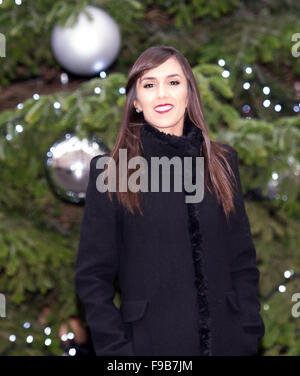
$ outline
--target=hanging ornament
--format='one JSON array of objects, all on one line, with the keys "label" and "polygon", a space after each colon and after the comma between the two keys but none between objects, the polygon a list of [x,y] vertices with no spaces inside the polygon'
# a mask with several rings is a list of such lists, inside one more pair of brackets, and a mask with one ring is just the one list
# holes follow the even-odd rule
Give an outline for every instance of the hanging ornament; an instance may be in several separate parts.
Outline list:
[{"label": "hanging ornament", "polygon": [[66,134],[63,140],[55,143],[49,150],[47,153],[47,175],[51,187],[60,198],[71,203],[80,203],[84,201],[86,191],[88,182],[90,161],[94,156],[104,154],[109,151],[107,147],[99,139],[94,136],[89,140],[85,138],[80,140],[76,135]]},{"label": "hanging ornament", "polygon": [[86,6],[79,14],[76,24],[71,27],[61,27],[55,24],[51,36],[51,45],[52,51],[58,63],[71,73],[84,76],[93,76],[111,65],[116,58],[119,52],[121,44],[121,36],[118,24],[114,20],[108,13],[103,10],[93,6]]}]

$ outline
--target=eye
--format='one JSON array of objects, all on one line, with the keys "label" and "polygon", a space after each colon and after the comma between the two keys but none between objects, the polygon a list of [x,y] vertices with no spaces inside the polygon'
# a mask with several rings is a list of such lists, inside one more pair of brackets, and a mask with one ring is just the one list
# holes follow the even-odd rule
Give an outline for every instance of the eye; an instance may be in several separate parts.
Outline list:
[{"label": "eye", "polygon": [[[176,85],[175,86],[180,84],[180,82],[178,81],[170,81],[170,83],[176,83]],[[152,85],[154,84],[151,83],[147,84],[142,87],[147,88],[148,88],[148,85]],[[170,85],[173,86],[175,85]]]},{"label": "eye", "polygon": [[147,84],[142,87],[146,88],[150,85],[153,85],[151,84]]}]

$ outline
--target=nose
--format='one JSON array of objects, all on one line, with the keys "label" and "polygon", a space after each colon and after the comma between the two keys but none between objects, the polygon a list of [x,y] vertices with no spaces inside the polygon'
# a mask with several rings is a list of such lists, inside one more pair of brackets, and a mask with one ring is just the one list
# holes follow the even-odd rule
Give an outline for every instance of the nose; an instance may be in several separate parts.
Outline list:
[{"label": "nose", "polygon": [[160,83],[158,86],[158,96],[159,98],[163,98],[166,94],[166,88],[164,84],[165,83]]}]

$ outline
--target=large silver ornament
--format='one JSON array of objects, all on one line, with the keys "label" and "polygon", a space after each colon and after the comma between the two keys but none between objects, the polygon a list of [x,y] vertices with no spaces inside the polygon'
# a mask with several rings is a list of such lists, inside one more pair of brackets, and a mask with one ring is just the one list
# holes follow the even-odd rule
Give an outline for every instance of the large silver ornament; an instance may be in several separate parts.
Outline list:
[{"label": "large silver ornament", "polygon": [[[121,44],[121,36],[118,24],[114,20],[108,13],[103,10],[93,6],[87,6],[79,14],[76,24],[72,27],[61,27],[55,24],[51,36],[51,46],[53,54],[60,65],[73,74],[85,76],[93,76],[111,65],[116,58],[119,52]],[[86,13],[92,17],[91,21]]]},{"label": "large silver ornament", "polygon": [[90,162],[94,156],[108,153],[108,149],[98,138],[94,137],[91,140],[85,139],[80,140],[76,135],[66,134],[63,140],[52,145],[47,153],[47,173],[50,185],[56,194],[65,201],[76,203],[84,202],[88,182]]}]

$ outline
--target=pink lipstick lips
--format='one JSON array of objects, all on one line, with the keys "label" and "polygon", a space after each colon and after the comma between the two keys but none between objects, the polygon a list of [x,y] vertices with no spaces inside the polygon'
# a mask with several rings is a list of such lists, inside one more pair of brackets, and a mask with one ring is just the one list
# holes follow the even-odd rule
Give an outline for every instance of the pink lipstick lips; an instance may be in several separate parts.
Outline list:
[{"label": "pink lipstick lips", "polygon": [[169,112],[174,106],[171,104],[160,104],[162,105],[158,105],[154,107],[154,109],[156,112],[161,114]]}]

